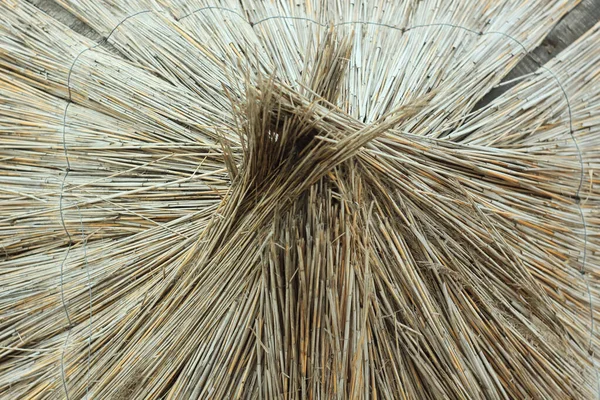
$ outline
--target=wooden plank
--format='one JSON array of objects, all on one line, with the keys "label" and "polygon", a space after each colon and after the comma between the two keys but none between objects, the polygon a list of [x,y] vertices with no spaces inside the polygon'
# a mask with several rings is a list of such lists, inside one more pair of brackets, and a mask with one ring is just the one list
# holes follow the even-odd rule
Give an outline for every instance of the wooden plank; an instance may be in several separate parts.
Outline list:
[{"label": "wooden plank", "polygon": [[71,28],[72,30],[97,42],[101,40],[103,37],[92,28],[69,12],[52,0],[26,0],[30,3],[34,5],[52,17]]},{"label": "wooden plank", "polygon": [[[535,71],[542,65],[557,55],[580,37],[597,23],[600,19],[600,0],[584,0],[559,21],[559,22],[538,47],[531,52],[504,78],[504,82]],[[515,82],[492,90],[476,105],[476,109],[481,107],[487,104],[519,82]]]}]

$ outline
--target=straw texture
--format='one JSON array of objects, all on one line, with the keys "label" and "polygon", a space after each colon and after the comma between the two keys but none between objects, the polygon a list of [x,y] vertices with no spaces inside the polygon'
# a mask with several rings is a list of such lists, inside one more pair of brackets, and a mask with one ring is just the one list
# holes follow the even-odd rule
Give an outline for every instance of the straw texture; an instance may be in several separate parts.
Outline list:
[{"label": "straw texture", "polygon": [[595,399],[600,397],[600,284],[600,25],[491,103],[476,111],[473,106],[523,58],[577,2],[559,0],[451,1],[307,1],[57,0],[105,38],[97,43],[75,33],[25,1],[2,0],[0,10],[0,398],[12,399]]}]

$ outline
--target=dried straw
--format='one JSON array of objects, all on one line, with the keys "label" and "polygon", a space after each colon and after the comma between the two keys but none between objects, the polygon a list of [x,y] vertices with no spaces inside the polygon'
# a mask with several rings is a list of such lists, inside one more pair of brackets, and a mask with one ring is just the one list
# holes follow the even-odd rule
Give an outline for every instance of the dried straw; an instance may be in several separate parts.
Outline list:
[{"label": "dried straw", "polygon": [[231,399],[319,398],[454,399],[591,399],[599,396],[600,224],[600,25],[480,111],[472,107],[513,68],[576,3],[556,0],[359,2],[103,0],[57,0],[106,38],[99,44],[84,38],[22,0],[0,2],[0,246],[0,398]]}]

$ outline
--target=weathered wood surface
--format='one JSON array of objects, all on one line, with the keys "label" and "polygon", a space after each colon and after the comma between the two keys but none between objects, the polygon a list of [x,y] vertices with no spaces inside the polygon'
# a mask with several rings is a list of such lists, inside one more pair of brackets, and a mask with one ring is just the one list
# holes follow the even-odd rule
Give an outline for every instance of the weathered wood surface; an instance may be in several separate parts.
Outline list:
[{"label": "weathered wood surface", "polygon": [[93,40],[98,41],[102,39],[101,35],[99,34],[85,23],[63,8],[52,0],[27,0],[57,20],[68,26],[75,31]]},{"label": "weathered wood surface", "polygon": [[[561,20],[538,47],[525,58],[505,77],[504,81],[508,81],[536,70],[539,66],[554,57],[576,40],[600,20],[600,0],[584,0]],[[77,32],[98,42],[102,38],[97,32],[52,0],[27,0],[31,3]],[[488,103],[517,83],[515,83],[502,86],[494,89],[480,101],[476,108]],[[111,48],[111,45],[102,45]]]},{"label": "weathered wood surface", "polygon": [[[600,20],[600,0],[583,0],[557,24],[540,45],[526,56],[504,79],[504,82],[535,71],[538,67],[557,55],[580,37]],[[485,105],[517,83],[513,83],[494,89],[481,100],[477,107]]]}]

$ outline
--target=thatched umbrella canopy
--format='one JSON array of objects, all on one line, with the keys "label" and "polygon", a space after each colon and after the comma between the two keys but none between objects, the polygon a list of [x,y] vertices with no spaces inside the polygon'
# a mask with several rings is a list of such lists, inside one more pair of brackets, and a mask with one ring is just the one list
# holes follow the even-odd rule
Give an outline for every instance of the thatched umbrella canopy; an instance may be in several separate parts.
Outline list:
[{"label": "thatched umbrella canopy", "polygon": [[140,399],[595,399],[599,396],[600,293],[600,25],[486,106],[475,107],[577,2],[562,0],[443,1],[323,0],[56,0],[105,38],[98,42],[83,37],[23,0],[1,0],[0,13],[0,399]]}]

